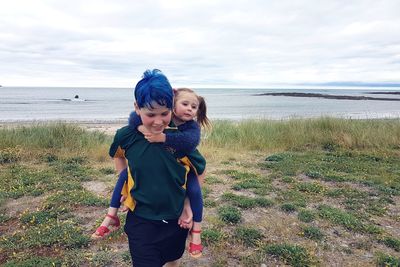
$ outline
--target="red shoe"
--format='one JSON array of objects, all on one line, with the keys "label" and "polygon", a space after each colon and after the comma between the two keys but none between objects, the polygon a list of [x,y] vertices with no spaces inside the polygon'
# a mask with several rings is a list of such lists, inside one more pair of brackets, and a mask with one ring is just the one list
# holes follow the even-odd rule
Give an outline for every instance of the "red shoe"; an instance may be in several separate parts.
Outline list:
[{"label": "red shoe", "polygon": [[91,236],[92,239],[99,239],[103,238],[107,236],[113,232],[119,229],[120,225],[120,221],[118,217],[108,214],[105,216],[111,218],[114,222],[114,224],[110,224],[108,227],[104,226],[101,226],[96,229],[95,234],[94,232]]},{"label": "red shoe", "polygon": [[[202,255],[203,248],[202,244],[195,244],[191,242],[189,244],[189,253],[191,257],[196,258],[200,258]],[[196,233],[200,234],[201,232],[201,230],[191,230],[191,233]],[[198,252],[196,253],[192,253],[196,251]]]}]

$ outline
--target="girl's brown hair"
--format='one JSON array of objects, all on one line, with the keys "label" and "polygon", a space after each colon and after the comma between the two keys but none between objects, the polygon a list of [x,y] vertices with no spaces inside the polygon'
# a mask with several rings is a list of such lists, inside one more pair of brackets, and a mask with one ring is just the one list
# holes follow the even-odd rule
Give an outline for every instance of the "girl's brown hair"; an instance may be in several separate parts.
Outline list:
[{"label": "girl's brown hair", "polygon": [[186,88],[179,88],[175,90],[175,94],[174,103],[178,97],[180,91],[181,92],[186,92],[194,94],[198,99],[199,105],[198,110],[196,116],[196,121],[204,128],[208,127],[207,128],[211,127],[211,123],[207,116],[207,109],[206,105],[205,100],[202,96],[197,95],[192,89]]}]

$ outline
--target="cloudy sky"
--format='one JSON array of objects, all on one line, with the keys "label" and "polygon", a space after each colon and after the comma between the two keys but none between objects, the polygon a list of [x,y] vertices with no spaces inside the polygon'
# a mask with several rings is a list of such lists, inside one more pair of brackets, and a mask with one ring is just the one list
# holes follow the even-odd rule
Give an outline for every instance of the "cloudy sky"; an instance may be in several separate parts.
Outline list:
[{"label": "cloudy sky", "polygon": [[323,83],[330,82],[400,82],[400,0],[325,0],[282,0],[278,1],[266,0],[181,0],[148,1],[96,0],[40,0],[34,1],[0,0],[0,84],[4,86],[77,86],[132,87],[146,68],[160,68],[175,86],[212,87],[266,87],[281,84]]}]

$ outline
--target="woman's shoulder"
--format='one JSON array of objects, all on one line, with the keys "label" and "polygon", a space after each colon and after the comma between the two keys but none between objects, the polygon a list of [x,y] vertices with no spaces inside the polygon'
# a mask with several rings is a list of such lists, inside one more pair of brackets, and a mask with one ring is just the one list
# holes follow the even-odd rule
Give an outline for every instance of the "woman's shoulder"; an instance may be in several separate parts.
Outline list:
[{"label": "woman's shoulder", "polygon": [[122,140],[127,138],[130,137],[135,136],[137,134],[137,130],[132,129],[129,125],[127,125],[117,130],[115,135],[114,139]]}]

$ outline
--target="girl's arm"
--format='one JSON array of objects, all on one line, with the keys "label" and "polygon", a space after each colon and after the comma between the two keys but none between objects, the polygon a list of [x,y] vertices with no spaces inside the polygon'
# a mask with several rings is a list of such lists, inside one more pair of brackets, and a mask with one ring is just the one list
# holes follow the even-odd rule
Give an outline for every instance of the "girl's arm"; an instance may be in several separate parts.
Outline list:
[{"label": "girl's arm", "polygon": [[181,154],[187,154],[194,151],[200,142],[200,128],[197,122],[194,121],[190,121],[183,124],[178,127],[178,131],[169,131],[156,135],[149,132],[141,125],[137,128],[144,136],[150,143],[165,143],[165,145],[172,148]]},{"label": "girl's arm", "polygon": [[115,167],[117,171],[118,174],[120,174],[123,170],[127,168],[127,165],[126,158],[118,157],[114,157],[114,161]]},{"label": "girl's arm", "polygon": [[200,142],[200,128],[197,122],[193,121],[185,123],[178,127],[179,131],[173,132],[165,132],[165,145],[171,147],[177,151],[177,152],[186,154],[194,151]]}]

